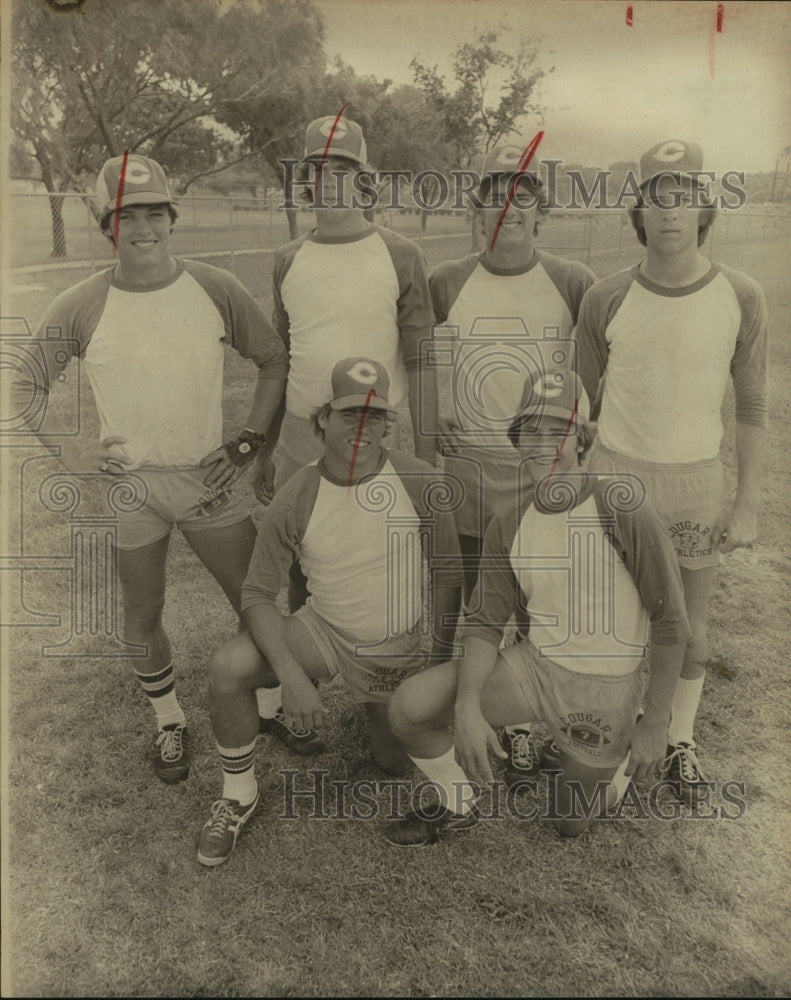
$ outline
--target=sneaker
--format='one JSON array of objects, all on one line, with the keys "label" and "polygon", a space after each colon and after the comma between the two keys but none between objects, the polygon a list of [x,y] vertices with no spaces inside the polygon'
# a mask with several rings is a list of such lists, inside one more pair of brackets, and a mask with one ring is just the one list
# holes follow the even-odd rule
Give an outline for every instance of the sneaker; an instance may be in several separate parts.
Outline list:
[{"label": "sneaker", "polygon": [[174,784],[186,780],[189,774],[190,766],[190,757],[188,743],[188,733],[184,724],[171,724],[163,727],[159,730],[155,745],[156,749],[153,758],[153,767],[158,778],[168,784]]},{"label": "sneaker", "polygon": [[211,816],[202,829],[198,845],[198,860],[202,865],[210,867],[218,866],[229,858],[235,847],[243,827],[253,814],[260,802],[261,795],[258,787],[253,803],[248,806],[241,806],[238,801],[224,798],[215,801],[211,808]]},{"label": "sneaker", "polygon": [[270,719],[259,717],[259,732],[263,734],[271,734],[279,740],[291,751],[306,756],[319,754],[325,749],[325,745],[315,731],[291,728],[286,721],[285,714],[280,710]]},{"label": "sneaker", "polygon": [[668,745],[666,758],[664,763],[665,779],[671,782],[677,799],[688,805],[700,797],[700,789],[708,784],[709,780],[705,774],[696,755],[696,747],[695,743],[680,742],[675,745]]},{"label": "sneaker", "polygon": [[531,732],[527,730],[517,730],[513,732],[506,732],[505,736],[509,746],[505,747],[509,755],[504,778],[508,787],[520,780],[538,778],[541,766],[541,751],[539,743]]},{"label": "sneaker", "polygon": [[474,827],[478,821],[478,812],[474,809],[463,815],[451,813],[446,807],[435,817],[428,817],[417,812],[409,812],[406,816],[387,825],[384,831],[384,837],[389,843],[399,846],[419,846],[429,843],[435,843],[439,840],[441,832],[460,832]]}]

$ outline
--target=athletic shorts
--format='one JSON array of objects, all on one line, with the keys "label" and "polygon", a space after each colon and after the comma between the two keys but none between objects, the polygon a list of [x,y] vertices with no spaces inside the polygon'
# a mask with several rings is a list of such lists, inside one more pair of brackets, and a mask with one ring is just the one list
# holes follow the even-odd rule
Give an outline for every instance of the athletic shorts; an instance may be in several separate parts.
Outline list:
[{"label": "athletic shorts", "polygon": [[444,469],[447,474],[457,477],[461,482],[464,498],[460,507],[454,510],[457,534],[482,539],[497,504],[504,502],[516,507],[518,503],[519,473],[522,456],[509,445],[498,449],[483,449],[466,446],[457,454],[444,456]]},{"label": "athletic shorts", "polygon": [[609,768],[617,766],[626,756],[641,700],[642,684],[638,668],[625,675],[598,675],[574,672],[540,656],[528,640],[500,650],[500,655],[512,672],[533,712],[524,721],[544,721],[549,727],[557,745],[577,761],[591,767]]},{"label": "athletic shorts", "polygon": [[349,686],[355,703],[386,703],[401,682],[425,667],[426,655],[421,649],[421,638],[419,626],[413,633],[388,638],[381,646],[367,651],[359,640],[332,626],[316,613],[308,604],[293,614],[303,624],[318,648],[330,675],[340,675]]},{"label": "athletic shorts", "polygon": [[711,538],[715,522],[723,512],[724,498],[724,478],[720,457],[697,463],[661,464],[638,461],[609,450],[597,442],[591,454],[590,469],[602,475],[626,473],[639,477],[656,508],[667,530],[681,567],[685,569],[696,569],[719,565],[721,558],[720,550],[712,547]]},{"label": "athletic shorts", "polygon": [[136,492],[138,498],[145,498],[139,509],[119,512],[118,523],[117,547],[123,549],[141,548],[169,535],[174,525],[186,532],[235,526],[249,517],[249,508],[237,493],[230,489],[208,489],[203,480],[210,470],[204,467],[160,469],[136,469],[129,477],[129,487]]},{"label": "athletic shorts", "polygon": [[[291,477],[303,467],[315,461],[324,454],[323,438],[314,433],[310,420],[297,417],[286,411],[283,419],[278,440],[273,459],[275,464],[275,488],[276,492],[286,484]],[[390,432],[383,442],[386,447],[397,447],[400,432],[398,420],[394,419]]]}]

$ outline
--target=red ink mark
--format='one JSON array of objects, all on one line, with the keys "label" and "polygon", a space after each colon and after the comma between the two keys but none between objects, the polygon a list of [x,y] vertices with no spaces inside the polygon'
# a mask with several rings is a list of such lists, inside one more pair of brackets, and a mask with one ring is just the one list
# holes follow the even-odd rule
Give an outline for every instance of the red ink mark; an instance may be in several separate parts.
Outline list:
[{"label": "red ink mark", "polygon": [[713,19],[709,37],[709,58],[710,76],[713,80],[715,76],[715,46],[716,34],[722,33],[725,13],[725,8],[723,3],[718,3],[715,15]]},{"label": "red ink mark", "polygon": [[123,152],[123,159],[119,178],[113,225],[113,253],[117,255],[117,247],[120,224],[120,213],[122,206],[128,158],[128,149]]},{"label": "red ink mark", "polygon": [[633,8],[631,5],[626,7],[626,25],[629,27],[633,26]]},{"label": "red ink mark", "polygon": [[346,102],[337,114],[331,128],[323,151],[322,158],[317,167],[313,193],[315,202],[317,198],[318,187],[322,170],[329,156],[329,152],[339,122],[345,110],[349,107],[351,102]]},{"label": "red ink mark", "polygon": [[563,437],[547,478],[547,483],[549,483],[562,456],[563,450],[567,441],[573,424],[577,415],[579,403],[579,398],[575,398],[573,410],[566,427],[564,431]]},{"label": "red ink mark", "polygon": [[368,391],[365,402],[363,406],[353,448],[353,452],[349,472],[349,486],[353,485],[353,476],[361,438],[368,412],[370,400],[377,395],[376,390],[372,388]]},{"label": "red ink mark", "polygon": [[490,252],[493,250],[504,219],[510,207],[521,176],[525,173],[530,162],[544,135],[544,130],[537,133],[526,148],[511,181],[504,206],[498,218],[489,248]]}]

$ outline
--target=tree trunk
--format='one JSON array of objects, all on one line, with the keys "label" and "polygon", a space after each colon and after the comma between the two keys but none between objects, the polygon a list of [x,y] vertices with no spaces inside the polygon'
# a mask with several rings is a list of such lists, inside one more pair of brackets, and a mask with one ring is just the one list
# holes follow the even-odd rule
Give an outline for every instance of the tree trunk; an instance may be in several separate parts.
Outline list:
[{"label": "tree trunk", "polygon": [[294,240],[298,238],[298,226],[297,222],[298,214],[296,209],[290,208],[285,210],[289,228],[289,236],[290,240]]},{"label": "tree trunk", "polygon": [[51,193],[49,199],[51,218],[52,244],[51,257],[62,258],[67,256],[66,234],[62,211],[64,199],[64,195]]}]

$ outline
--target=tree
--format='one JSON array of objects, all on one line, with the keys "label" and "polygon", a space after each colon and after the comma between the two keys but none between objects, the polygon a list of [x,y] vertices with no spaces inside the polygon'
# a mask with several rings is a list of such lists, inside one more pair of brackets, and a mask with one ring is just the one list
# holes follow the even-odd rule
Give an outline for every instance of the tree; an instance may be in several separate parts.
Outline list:
[{"label": "tree", "polygon": [[[534,102],[534,93],[548,70],[537,68],[538,50],[520,39],[514,54],[497,47],[499,31],[484,32],[475,43],[466,43],[456,48],[452,60],[455,89],[450,90],[435,66],[427,67],[416,58],[410,62],[416,84],[437,114],[442,126],[442,137],[453,154],[453,166],[467,167],[476,154],[485,153],[509,135],[517,131],[519,119],[530,113],[540,114],[540,110]],[[505,73],[502,83],[496,80]]]},{"label": "tree", "polygon": [[[50,194],[53,223],[53,255],[66,255],[65,238],[59,212],[64,190],[84,190],[105,159],[128,150],[154,156],[168,170],[186,179],[176,189],[181,193],[198,178],[260,153],[281,126],[280,100],[293,84],[305,94],[318,66],[324,71],[322,20],[308,0],[261,0],[223,8],[213,0],[89,0],[78,15],[63,16],[42,3],[15,4],[12,47],[15,79],[13,128]],[[259,144],[249,142],[251,129],[219,128],[218,123],[244,122],[244,116],[253,106],[265,119]]]}]

